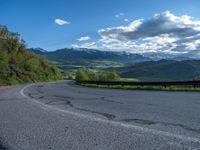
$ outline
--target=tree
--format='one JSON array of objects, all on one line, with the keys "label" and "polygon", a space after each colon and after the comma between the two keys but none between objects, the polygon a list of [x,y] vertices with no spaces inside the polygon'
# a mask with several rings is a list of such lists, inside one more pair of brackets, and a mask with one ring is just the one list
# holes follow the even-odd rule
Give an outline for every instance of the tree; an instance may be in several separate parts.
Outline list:
[{"label": "tree", "polygon": [[107,80],[111,81],[115,81],[120,79],[120,78],[116,71],[113,70],[113,71],[107,73]]}]

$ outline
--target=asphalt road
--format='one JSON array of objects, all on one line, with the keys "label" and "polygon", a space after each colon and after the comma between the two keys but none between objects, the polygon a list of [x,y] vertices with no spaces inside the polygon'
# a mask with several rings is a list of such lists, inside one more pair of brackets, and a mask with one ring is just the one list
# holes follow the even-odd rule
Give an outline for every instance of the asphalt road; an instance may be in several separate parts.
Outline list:
[{"label": "asphalt road", "polygon": [[196,92],[178,92],[144,91],[119,90],[109,89],[101,89],[77,86],[71,81],[60,81],[53,83],[42,83],[26,85],[21,85],[9,87],[0,87],[0,150],[92,150],[163,150],[167,149],[174,150],[200,150],[200,93]]}]

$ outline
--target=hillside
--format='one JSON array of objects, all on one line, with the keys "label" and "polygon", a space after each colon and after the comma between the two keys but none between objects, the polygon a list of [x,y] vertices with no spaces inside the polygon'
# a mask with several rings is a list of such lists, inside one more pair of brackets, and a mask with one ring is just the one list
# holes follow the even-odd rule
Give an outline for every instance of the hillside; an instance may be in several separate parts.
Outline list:
[{"label": "hillside", "polygon": [[117,70],[120,74],[122,77],[129,78],[135,78],[146,81],[157,81],[182,80],[192,80],[195,78],[200,76],[200,60],[186,60],[182,61],[166,60],[162,60],[158,61],[150,61],[138,63],[124,67],[118,68]]},{"label": "hillside", "polygon": [[45,58],[39,57],[33,54],[29,51],[27,49],[25,43],[20,37],[18,33],[10,32],[6,26],[0,26],[0,85],[12,84],[21,83],[31,82],[42,81],[54,80],[61,79],[61,75],[59,71],[56,68],[49,64]]}]

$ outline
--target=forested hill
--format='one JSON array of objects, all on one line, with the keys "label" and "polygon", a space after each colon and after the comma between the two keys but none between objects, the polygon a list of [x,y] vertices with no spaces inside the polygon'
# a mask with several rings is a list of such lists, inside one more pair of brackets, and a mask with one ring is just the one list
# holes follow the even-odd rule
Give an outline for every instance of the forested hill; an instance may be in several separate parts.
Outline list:
[{"label": "forested hill", "polygon": [[28,51],[24,41],[22,40],[21,39],[18,33],[10,32],[6,26],[0,26],[0,85],[23,83],[41,81],[45,81],[61,79],[61,75],[59,71],[53,66],[49,64],[45,58],[39,57],[33,54],[29,51]]},{"label": "forested hill", "polygon": [[129,78],[136,78],[143,81],[173,81],[188,80],[199,79],[200,75],[200,60],[186,60],[182,61],[166,60],[162,60],[158,61],[150,61],[138,63],[124,67],[116,69],[122,77]]}]

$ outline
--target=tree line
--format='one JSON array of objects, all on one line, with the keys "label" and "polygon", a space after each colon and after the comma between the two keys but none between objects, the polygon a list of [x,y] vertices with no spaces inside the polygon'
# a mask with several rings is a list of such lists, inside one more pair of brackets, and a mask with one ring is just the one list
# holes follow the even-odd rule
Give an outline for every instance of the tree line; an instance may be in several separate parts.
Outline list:
[{"label": "tree line", "polygon": [[78,81],[84,81],[88,80],[93,81],[115,81],[120,79],[119,75],[115,72],[117,71],[112,70],[114,71],[98,71],[94,70],[96,71],[90,69],[84,68],[85,69],[81,69],[76,72],[75,80],[76,79]]}]

